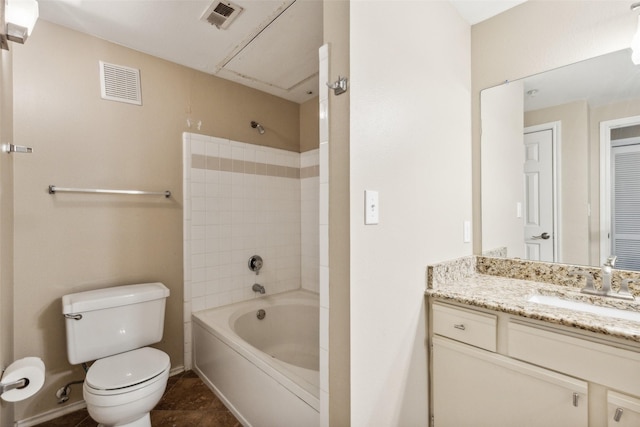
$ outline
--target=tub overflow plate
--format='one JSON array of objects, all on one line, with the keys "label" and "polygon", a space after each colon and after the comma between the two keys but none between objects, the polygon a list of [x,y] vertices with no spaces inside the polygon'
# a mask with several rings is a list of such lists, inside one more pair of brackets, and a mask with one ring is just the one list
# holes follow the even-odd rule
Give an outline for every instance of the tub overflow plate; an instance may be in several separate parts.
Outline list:
[{"label": "tub overflow plate", "polygon": [[257,311],[256,317],[260,320],[264,319],[266,315],[266,314],[265,310],[261,309]]}]

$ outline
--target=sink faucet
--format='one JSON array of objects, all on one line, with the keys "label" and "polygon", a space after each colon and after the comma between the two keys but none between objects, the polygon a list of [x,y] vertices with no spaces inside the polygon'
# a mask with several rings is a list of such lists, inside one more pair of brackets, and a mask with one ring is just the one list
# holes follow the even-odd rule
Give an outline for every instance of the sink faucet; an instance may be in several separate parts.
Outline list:
[{"label": "sink faucet", "polygon": [[601,268],[602,274],[602,293],[608,294],[611,293],[611,287],[613,267],[614,267],[617,257],[618,256],[609,256],[603,265],[602,270]]},{"label": "sink faucet", "polygon": [[611,297],[623,299],[634,300],[634,296],[629,292],[628,285],[634,279],[626,279],[622,281],[620,289],[616,292],[612,290],[611,283],[612,285],[613,270],[617,256],[610,256],[605,262],[601,270],[602,280],[602,285],[601,289],[596,289],[595,287],[592,273],[586,271],[578,270],[570,271],[568,275],[580,275],[585,277],[586,281],[585,286],[581,289],[581,293]]},{"label": "sink faucet", "polygon": [[595,294],[599,294],[599,291],[595,287],[592,273],[586,271],[580,270],[573,270],[568,272],[568,275],[573,276],[577,275],[585,277],[586,283],[584,287],[581,290],[582,293]]},{"label": "sink faucet", "polygon": [[259,292],[261,294],[265,294],[266,292],[266,291],[264,286],[257,283],[256,283],[252,286],[252,290],[255,292]]}]

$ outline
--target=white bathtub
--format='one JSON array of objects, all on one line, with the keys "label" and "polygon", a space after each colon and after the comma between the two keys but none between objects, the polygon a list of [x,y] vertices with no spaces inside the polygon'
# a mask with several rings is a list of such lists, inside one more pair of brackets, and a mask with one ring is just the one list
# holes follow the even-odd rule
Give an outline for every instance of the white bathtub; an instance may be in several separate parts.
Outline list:
[{"label": "white bathtub", "polygon": [[[259,298],[223,307],[193,313],[193,342],[194,368],[244,426],[267,427],[302,427],[319,425],[319,326],[318,295],[310,292],[299,290]],[[264,320],[257,319],[258,310],[265,310]]]}]

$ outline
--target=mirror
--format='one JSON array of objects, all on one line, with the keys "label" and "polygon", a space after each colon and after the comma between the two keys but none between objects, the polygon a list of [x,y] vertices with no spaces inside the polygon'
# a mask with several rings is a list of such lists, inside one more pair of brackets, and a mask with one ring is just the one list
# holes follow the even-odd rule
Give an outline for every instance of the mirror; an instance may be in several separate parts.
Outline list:
[{"label": "mirror", "polygon": [[600,266],[609,255],[618,255],[616,268],[640,271],[640,67],[631,63],[631,50],[623,50],[484,90],[481,94],[481,120],[482,126],[481,149],[482,246],[484,255],[510,257],[570,264]]}]

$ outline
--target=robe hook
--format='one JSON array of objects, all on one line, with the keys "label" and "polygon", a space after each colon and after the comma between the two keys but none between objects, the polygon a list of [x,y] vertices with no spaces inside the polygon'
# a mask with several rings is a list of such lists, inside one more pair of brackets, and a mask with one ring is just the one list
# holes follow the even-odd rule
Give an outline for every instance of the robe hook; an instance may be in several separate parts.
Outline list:
[{"label": "robe hook", "polygon": [[347,91],[348,87],[348,81],[347,77],[343,77],[339,76],[337,81],[331,84],[330,83],[326,83],[327,87],[333,90],[334,90],[335,95],[339,95]]}]

